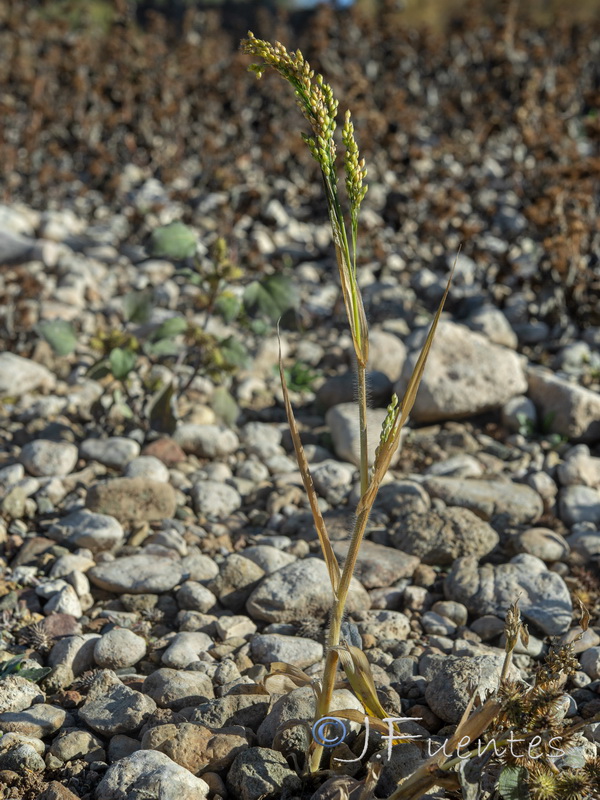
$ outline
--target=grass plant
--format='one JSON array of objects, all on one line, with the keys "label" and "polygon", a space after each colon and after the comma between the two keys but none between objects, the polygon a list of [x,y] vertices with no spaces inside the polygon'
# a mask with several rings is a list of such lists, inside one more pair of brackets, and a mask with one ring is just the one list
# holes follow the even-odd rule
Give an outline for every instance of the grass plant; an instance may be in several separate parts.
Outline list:
[{"label": "grass plant", "polygon": [[[331,87],[320,74],[316,75],[300,51],[290,52],[280,43],[273,44],[257,38],[250,32],[242,44],[243,52],[260,58],[263,62],[249,67],[260,78],[269,66],[293,86],[299,107],[310,126],[312,134],[303,133],[302,137],[320,168],[329,214],[342,292],[356,359],[358,421],[360,441],[360,484],[361,496],[356,512],[356,519],[343,569],[339,569],[318,504],[317,498],[290,402],[283,364],[279,364],[286,410],[296,453],[328,571],[334,597],[328,633],[326,662],[322,682],[317,693],[316,719],[328,716],[335,684],[338,664],[341,656],[346,674],[366,708],[381,718],[386,715],[378,700],[366,659],[359,648],[342,642],[341,634],[349,588],[370,513],[380,486],[400,441],[401,431],[411,411],[440,316],[449,290],[449,281],[402,401],[395,394],[387,410],[373,466],[368,464],[367,399],[366,373],[369,351],[368,327],[357,277],[358,218],[361,204],[367,192],[365,162],[360,156],[350,112],[345,113],[342,137],[345,153],[343,162],[349,213],[345,216],[338,190],[336,130],[338,106]],[[311,768],[314,772],[320,766],[323,748],[316,743],[311,758]]]},{"label": "grass plant", "polygon": [[[381,704],[366,655],[348,632],[353,627],[345,622],[345,606],[357,558],[377,493],[400,442],[400,433],[412,409],[450,285],[451,275],[402,400],[394,395],[387,411],[372,465],[368,461],[366,370],[369,352],[369,332],[357,279],[358,223],[359,210],[366,193],[366,168],[356,141],[350,111],[345,114],[341,138],[345,150],[343,160],[348,211],[345,215],[338,191],[336,130],[338,102],[321,74],[315,74],[299,50],[290,52],[281,44],[258,39],[250,32],[241,45],[243,52],[261,60],[249,68],[260,78],[269,67],[277,72],[293,87],[298,105],[311,129],[303,138],[320,169],[332,229],[340,282],[354,349],[357,377],[357,412],[360,435],[360,495],[349,547],[342,569],[338,565],[320,508],[291,404],[286,373],[280,352],[279,364],[285,409],[299,466],[333,591],[323,678],[317,682],[294,666],[275,662],[267,679],[286,674],[294,686],[312,685],[316,695],[315,723],[329,716],[333,692],[339,685],[337,667],[341,664],[348,684],[362,703],[373,730],[387,732],[389,716]],[[481,788],[482,775],[489,766],[495,776],[494,798],[506,800],[577,800],[600,796],[600,759],[588,759],[577,765],[556,766],[552,745],[558,739],[567,749],[577,741],[580,726],[565,722],[564,680],[578,668],[572,643],[552,650],[531,685],[511,678],[512,654],[520,639],[526,647],[529,638],[516,602],[507,612],[505,658],[497,690],[476,705],[476,690],[453,734],[440,749],[400,783],[387,800],[417,800],[437,785],[468,798],[493,796]],[[308,747],[306,773],[310,775],[324,770],[324,746],[313,740]],[[377,770],[369,764],[360,791],[361,800],[371,798],[377,782]],[[477,777],[477,795],[464,765],[479,758],[482,766]],[[336,711],[334,716],[364,723],[365,717],[355,710]],[[392,744],[407,742],[395,723]],[[582,612],[580,636],[588,628],[589,616]],[[349,797],[347,789],[340,786],[338,797]],[[518,752],[504,748],[518,742]]]}]

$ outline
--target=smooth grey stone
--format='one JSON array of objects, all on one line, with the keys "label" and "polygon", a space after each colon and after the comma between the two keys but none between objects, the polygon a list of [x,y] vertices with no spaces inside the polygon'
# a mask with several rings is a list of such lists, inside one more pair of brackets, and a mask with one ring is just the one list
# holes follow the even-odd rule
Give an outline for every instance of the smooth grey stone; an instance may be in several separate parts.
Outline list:
[{"label": "smooth grey stone", "polygon": [[517,596],[521,613],[525,620],[541,629],[547,635],[560,635],[570,627],[572,616],[572,604],[569,592],[563,580],[557,573],[548,571],[542,561],[530,555],[522,554],[512,559],[510,563],[497,565],[487,564],[479,566],[475,555],[458,558],[445,580],[444,589],[447,598],[463,603],[471,613],[480,616],[488,614],[503,618]]},{"label": "smooth grey stone", "polygon": [[[332,607],[333,597],[327,569],[325,562],[317,558],[307,558],[285,566],[276,572],[265,577],[249,597],[246,606],[247,611],[252,618],[269,622],[286,622],[313,616],[321,617],[326,615]],[[370,599],[366,591],[354,577],[350,585],[346,610],[351,614],[353,610],[365,610],[370,608]]]},{"label": "smooth grey stone", "polygon": [[13,264],[21,264],[34,259],[36,252],[36,241],[32,239],[7,230],[0,229],[0,265]]},{"label": "smooth grey stone", "polygon": [[4,733],[15,732],[42,739],[54,733],[62,727],[68,727],[73,726],[74,722],[73,716],[61,708],[43,703],[38,703],[25,710],[14,712],[7,712],[0,714],[0,731]]},{"label": "smooth grey stone", "polygon": [[314,640],[296,636],[288,636],[277,634],[255,634],[250,641],[250,654],[254,662],[267,665],[275,661],[288,663],[299,668],[304,669],[321,661],[323,657],[323,646]]},{"label": "smooth grey stone", "polygon": [[123,470],[129,462],[139,456],[140,450],[140,445],[133,439],[124,437],[115,436],[105,439],[98,439],[92,438],[84,440],[80,447],[80,454],[84,459],[97,461],[105,466]]},{"label": "smooth grey stone", "polygon": [[52,743],[49,752],[64,763],[78,759],[82,759],[88,763],[95,761],[106,761],[106,754],[101,741],[98,737],[87,731],[81,730],[74,730],[61,733]]},{"label": "smooth grey stone", "polygon": [[[354,574],[358,581],[367,589],[390,586],[403,578],[411,578],[420,562],[418,557],[401,550],[374,543],[368,540],[363,540],[357,558]],[[334,541],[332,547],[341,567],[347,554],[349,546],[349,541]]]},{"label": "smooth grey stone", "polygon": [[146,654],[147,648],[146,642],[143,637],[139,636],[127,628],[115,628],[101,636],[95,643],[94,652],[94,660],[99,667],[114,670],[132,666],[142,659]]},{"label": "smooth grey stone", "polygon": [[[339,459],[360,466],[360,443],[358,413],[358,406],[354,403],[344,403],[331,407],[326,414],[326,422],[330,429],[334,450]],[[386,408],[367,408],[368,456],[370,465],[374,461],[376,449],[379,443],[382,426],[387,414]],[[391,462],[392,467],[396,464],[400,455],[398,450],[394,455]]]},{"label": "smooth grey stone", "polygon": [[541,497],[530,487],[507,480],[484,480],[437,477],[426,477],[424,485],[430,495],[441,499],[448,505],[466,508],[485,520],[498,519],[512,523],[533,523],[543,514],[543,503]]},{"label": "smooth grey stone", "polygon": [[600,490],[587,486],[577,486],[569,485],[560,490],[558,503],[559,517],[567,526],[572,526],[578,523],[589,522],[596,525],[600,525]]},{"label": "smooth grey stone", "polygon": [[41,439],[37,439],[26,444],[22,449],[20,459],[30,475],[39,477],[68,475],[75,467],[78,457],[78,451],[76,446],[68,442],[58,442]]},{"label": "smooth grey stone", "polygon": [[191,491],[191,496],[194,508],[198,514],[213,518],[223,518],[229,516],[240,508],[242,504],[242,499],[239,493],[231,486],[211,480],[204,480],[194,484]]},{"label": "smooth grey stone", "polygon": [[[431,422],[460,418],[499,408],[511,397],[524,393],[527,389],[527,382],[521,358],[513,351],[492,343],[482,334],[471,331],[466,327],[449,321],[441,320],[429,356],[427,364],[411,414],[412,419],[419,422]],[[395,388],[399,398],[403,396],[429,329],[414,333],[408,341],[409,353],[404,365],[402,375]]]},{"label": "smooth grey stone", "polygon": [[183,423],[178,425],[173,435],[173,439],[180,445],[185,452],[204,458],[216,459],[225,457],[235,452],[239,447],[239,439],[233,431],[223,426],[208,424]]},{"label": "smooth grey stone", "polygon": [[9,352],[1,352],[0,357],[0,396],[19,397],[27,393],[40,389],[52,390],[56,383],[56,378],[47,368],[33,361]]},{"label": "smooth grey stone", "polygon": [[169,591],[182,581],[183,571],[180,562],[155,555],[137,554],[139,555],[127,556],[99,564],[89,570],[88,575],[93,584],[108,591],[116,593],[129,593],[133,594],[154,593],[158,594]]},{"label": "smooth grey stone", "polygon": [[590,443],[600,440],[600,397],[598,393],[558,377],[548,370],[533,366],[528,372],[529,388],[528,395],[539,409],[541,418],[551,420],[550,425],[551,431],[567,437],[571,440]]},{"label": "smooth grey stone", "polygon": [[186,671],[179,669],[172,669],[164,667],[156,670],[144,680],[142,691],[161,708],[169,708],[176,711],[186,707],[196,706],[213,697],[214,692],[211,680],[206,674],[195,671]]},{"label": "smooth grey stone", "polygon": [[108,515],[94,513],[87,510],[79,510],[71,512],[49,528],[48,536],[56,541],[67,544],[73,547],[86,548],[96,553],[114,549],[122,543],[125,537],[122,525],[116,518]]}]

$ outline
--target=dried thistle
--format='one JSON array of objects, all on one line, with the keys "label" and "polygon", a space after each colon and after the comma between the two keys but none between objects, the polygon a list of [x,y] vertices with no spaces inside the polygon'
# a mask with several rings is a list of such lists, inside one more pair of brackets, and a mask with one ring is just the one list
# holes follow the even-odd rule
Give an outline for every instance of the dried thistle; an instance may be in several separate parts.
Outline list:
[{"label": "dried thistle", "polygon": [[54,637],[48,633],[43,621],[39,621],[20,629],[19,634],[20,640],[31,647],[37,652],[43,655],[47,654],[52,648],[54,641]]},{"label": "dried thistle", "polygon": [[527,786],[531,800],[559,800],[558,788],[557,775],[544,764],[537,763],[529,766],[527,778]]}]

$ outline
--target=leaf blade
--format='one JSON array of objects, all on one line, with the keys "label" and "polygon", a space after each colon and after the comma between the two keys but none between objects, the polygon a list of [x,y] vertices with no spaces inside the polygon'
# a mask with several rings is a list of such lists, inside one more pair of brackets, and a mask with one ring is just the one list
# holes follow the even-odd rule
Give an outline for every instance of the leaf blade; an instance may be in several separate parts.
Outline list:
[{"label": "leaf blade", "polygon": [[315,525],[334,594],[337,598],[338,589],[341,575],[338,563],[334,553],[318,503],[318,499],[298,429],[290,399],[285,376],[279,331],[277,330],[279,345],[279,371],[284,400],[284,404],[295,452],[303,483],[309,502]]}]

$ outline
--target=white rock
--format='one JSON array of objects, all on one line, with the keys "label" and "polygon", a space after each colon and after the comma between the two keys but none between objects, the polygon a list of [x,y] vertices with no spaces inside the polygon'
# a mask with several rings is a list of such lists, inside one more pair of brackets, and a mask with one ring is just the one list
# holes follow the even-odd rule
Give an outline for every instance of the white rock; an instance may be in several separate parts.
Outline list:
[{"label": "white rock", "polygon": [[349,492],[351,488],[355,470],[352,466],[330,459],[319,464],[312,470],[312,475],[315,488],[319,494],[327,500],[330,504],[335,505],[340,504]]},{"label": "white rock", "polygon": [[194,507],[197,513],[209,517],[216,517],[221,518],[226,517],[239,509],[242,504],[242,499],[239,493],[231,486],[209,480],[197,482],[192,488],[191,495]]},{"label": "white rock", "polygon": [[561,489],[559,496],[559,515],[561,520],[568,526],[583,522],[590,522],[596,524],[600,524],[600,491],[589,486],[575,485],[571,485]]},{"label": "white rock", "polygon": [[501,411],[502,421],[505,426],[510,430],[516,432],[521,432],[524,426],[530,426],[532,431],[537,430],[537,412],[534,403],[525,395],[518,395],[508,400],[503,406]]},{"label": "white rock", "polygon": [[[523,394],[527,388],[527,382],[520,357],[513,351],[492,343],[484,336],[456,323],[442,320],[439,325],[411,416],[415,420],[421,422],[431,422],[448,419],[456,419],[498,408],[515,395]],[[402,375],[395,388],[397,395],[402,397],[416,363],[428,331],[423,329],[410,337],[409,344],[410,351],[404,366]]]},{"label": "white rock", "polygon": [[313,640],[300,637],[277,634],[260,634],[252,637],[250,644],[251,659],[256,663],[267,665],[273,662],[284,662],[303,669],[319,662],[323,656],[323,645]]},{"label": "white rock", "polygon": [[68,442],[56,442],[48,440],[39,439],[27,443],[21,451],[20,460],[30,474],[39,477],[68,475],[75,467],[78,456],[77,446]]},{"label": "white rock", "polygon": [[184,609],[198,611],[202,613],[207,613],[216,606],[217,599],[213,593],[199,582],[191,581],[186,581],[177,592],[176,597],[179,608]]},{"label": "white rock", "polygon": [[179,632],[173,638],[170,644],[161,657],[161,661],[166,667],[170,667],[174,669],[183,669],[193,662],[200,660],[200,655],[207,652],[213,643],[211,639],[207,634],[200,632]]},{"label": "white rock", "polygon": [[264,544],[260,544],[243,549],[244,558],[248,558],[259,566],[268,574],[272,573],[284,566],[297,560],[295,556],[285,552],[275,547]]},{"label": "white rock", "polygon": [[67,543],[73,546],[88,548],[94,553],[102,552],[114,549],[124,541],[124,531],[118,520],[111,516],[91,512],[87,510],[79,510],[70,513],[52,526],[49,530],[47,536],[61,543]]},{"label": "white rock", "polygon": [[35,362],[9,352],[2,352],[0,356],[0,396],[13,396],[17,397],[37,389],[52,390],[56,383],[56,378],[47,368]]},{"label": "white rock", "polygon": [[[336,455],[342,460],[358,466],[360,462],[360,444],[358,414],[358,406],[353,403],[344,403],[331,407],[326,414],[326,421],[331,434]],[[369,464],[373,463],[376,448],[379,442],[382,425],[386,417],[386,409],[367,409],[367,419]],[[398,449],[392,460],[392,466],[398,461],[400,454]]]},{"label": "white rock", "polygon": [[191,423],[185,423],[178,426],[173,435],[173,439],[181,446],[184,451],[201,457],[212,458],[223,458],[237,450],[239,446],[238,436],[231,430],[223,426],[213,425],[202,425]]},{"label": "white rock", "polygon": [[44,614],[48,615],[54,612],[55,613],[69,614],[73,616],[77,619],[81,617],[83,612],[79,598],[73,587],[68,585],[52,596],[44,606]]},{"label": "white rock", "polygon": [[[285,622],[313,616],[324,616],[331,610],[333,597],[325,562],[317,558],[306,558],[283,567],[273,574],[266,576],[252,593],[247,601],[246,608],[252,618],[269,622]],[[359,582],[353,578],[351,582],[348,597],[347,609],[350,613],[354,609],[366,610],[370,608],[370,599],[368,594]]]},{"label": "white rock", "polygon": [[600,440],[600,394],[558,377],[546,369],[535,367],[528,370],[529,396],[540,410],[540,418],[551,420],[550,425],[552,431],[573,440],[588,443]]},{"label": "white rock", "polygon": [[170,478],[169,471],[166,465],[159,459],[153,456],[140,456],[135,458],[126,465],[124,476],[132,478],[141,477],[164,483],[168,483]]},{"label": "white rock", "polygon": [[369,332],[369,370],[377,370],[382,372],[392,381],[399,380],[406,356],[406,347],[402,341],[395,335],[382,330],[374,329]]},{"label": "white rock", "polygon": [[247,453],[255,455],[261,459],[266,459],[274,456],[283,454],[285,449],[281,446],[282,434],[281,429],[273,425],[259,422],[250,422],[243,426],[241,430],[241,439],[245,446],[244,448]]},{"label": "white rock", "polygon": [[492,305],[486,304],[477,309],[464,321],[471,330],[482,333],[493,343],[515,350],[518,344],[518,338],[507,318],[501,310]]},{"label": "white rock", "polygon": [[96,461],[108,467],[120,469],[124,469],[128,463],[138,456],[140,452],[140,446],[135,440],[124,437],[115,436],[105,439],[87,439],[81,443],[80,453],[83,458]]},{"label": "white rock", "polygon": [[588,446],[584,444],[579,444],[569,450],[564,456],[564,462],[559,465],[557,471],[559,481],[563,486],[576,485],[582,485],[592,487],[597,489],[600,488],[600,458],[591,456],[590,451]]},{"label": "white rock", "polygon": [[590,648],[583,653],[580,658],[581,669],[593,680],[596,680],[600,678],[600,646]]}]

